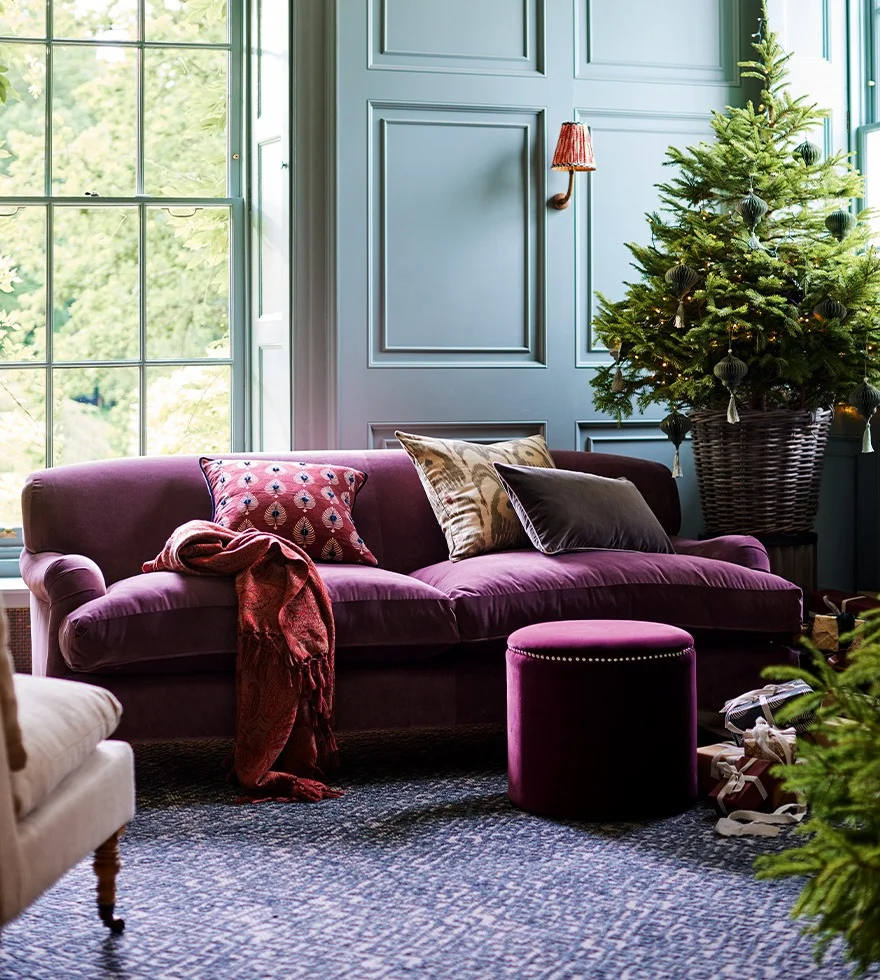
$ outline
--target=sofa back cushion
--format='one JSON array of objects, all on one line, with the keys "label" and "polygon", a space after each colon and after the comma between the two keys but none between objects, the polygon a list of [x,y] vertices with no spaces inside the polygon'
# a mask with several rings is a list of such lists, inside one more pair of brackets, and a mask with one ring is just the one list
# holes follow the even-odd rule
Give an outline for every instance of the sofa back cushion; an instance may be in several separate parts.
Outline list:
[{"label": "sofa back cushion", "polygon": [[[73,464],[35,472],[28,477],[22,495],[22,509],[25,546],[29,551],[84,555],[97,563],[109,584],[139,573],[143,562],[156,557],[173,529],[191,519],[211,519],[212,501],[196,456],[170,456],[162,457],[138,457]],[[404,574],[446,559],[449,551],[415,469],[404,450],[337,450],[254,454],[226,454],[225,458],[282,459],[351,467],[369,476],[355,501],[353,516],[357,529],[381,567]],[[554,450],[553,457],[558,467],[609,476],[627,476],[638,488],[668,534],[675,534],[680,523],[677,490],[668,468],[654,462],[604,454]]]}]

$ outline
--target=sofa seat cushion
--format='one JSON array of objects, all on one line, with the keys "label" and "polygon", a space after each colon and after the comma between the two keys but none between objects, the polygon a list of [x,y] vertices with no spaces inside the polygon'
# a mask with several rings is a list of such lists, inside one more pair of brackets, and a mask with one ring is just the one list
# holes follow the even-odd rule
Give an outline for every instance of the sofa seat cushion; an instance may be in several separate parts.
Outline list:
[{"label": "sofa seat cushion", "polygon": [[320,572],[331,597],[337,630],[337,648],[358,648],[382,646],[446,646],[458,643],[460,639],[454,611],[454,602],[442,592],[415,578],[381,568],[340,564],[320,567]]},{"label": "sofa seat cushion", "polygon": [[[171,571],[132,576],[111,585],[106,594],[81,605],[64,620],[58,636],[64,660],[73,671],[96,673],[108,671],[148,672],[174,670],[176,661],[185,661],[187,670],[223,670],[235,662],[238,602],[232,577],[182,575]],[[321,566],[319,570],[333,602],[337,649],[340,659],[344,659],[343,648],[451,645],[459,641],[451,599],[419,580],[380,568],[354,565]]]},{"label": "sofa seat cushion", "polygon": [[21,820],[38,807],[63,780],[82,765],[101,741],[109,737],[118,725],[122,712],[121,704],[110,692],[92,685],[61,679],[15,675],[15,687],[20,725],[27,758],[25,768],[10,775],[17,817]]},{"label": "sofa seat cushion", "polygon": [[480,555],[457,563],[445,561],[414,571],[413,576],[447,594],[455,603],[456,618],[463,641],[508,637],[513,630],[541,621],[602,618],[654,621],[689,629],[700,628],[748,630],[769,633],[799,632],[801,620],[801,589],[777,576],[706,558],[678,555],[604,551],[563,554],[550,556],[532,550]]}]

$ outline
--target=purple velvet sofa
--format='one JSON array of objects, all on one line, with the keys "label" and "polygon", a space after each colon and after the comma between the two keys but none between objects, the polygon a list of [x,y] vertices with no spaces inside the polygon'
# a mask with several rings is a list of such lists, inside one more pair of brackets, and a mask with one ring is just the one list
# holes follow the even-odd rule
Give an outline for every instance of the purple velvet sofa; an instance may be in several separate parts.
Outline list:
[{"label": "purple velvet sofa", "polygon": [[[665,466],[627,457],[571,451],[553,452],[558,467],[633,480],[674,542],[677,555],[598,551],[550,557],[533,550],[492,553],[453,563],[412,463],[402,450],[271,453],[265,457],[349,465],[369,474],[352,512],[358,529],[380,565],[318,565],[332,599],[337,632],[336,726],[341,729],[434,726],[504,721],[505,638],[516,629],[539,621],[585,618],[654,620],[682,627],[696,637],[699,707],[717,710],[724,699],[755,686],[761,666],[794,660],[793,638],[801,624],[801,590],[770,572],[765,549],[751,537],[726,537],[699,542],[675,537],[680,521],[678,490]],[[191,519],[211,517],[211,498],[195,456],[130,458],[62,466],[30,475],[23,492],[24,549],[20,571],[30,590],[34,673],[99,683],[117,694],[126,709],[119,735],[132,739],[220,736],[233,734],[236,600],[232,579],[140,573],[141,563],[157,555],[173,528]],[[621,718],[625,718],[626,691],[620,691]]]}]

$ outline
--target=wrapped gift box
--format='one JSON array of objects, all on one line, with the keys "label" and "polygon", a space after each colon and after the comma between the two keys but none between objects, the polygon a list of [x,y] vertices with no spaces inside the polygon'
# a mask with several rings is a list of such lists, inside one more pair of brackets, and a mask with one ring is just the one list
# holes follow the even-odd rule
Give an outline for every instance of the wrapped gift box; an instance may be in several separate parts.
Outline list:
[{"label": "wrapped gift box", "polygon": [[719,762],[720,779],[710,793],[710,800],[720,816],[726,816],[737,809],[767,811],[773,809],[774,783],[779,783],[768,773],[773,764],[767,761],[744,756],[733,763]]},{"label": "wrapped gift box", "polygon": [[809,601],[809,609],[816,614],[825,614],[830,611],[824,600],[826,598],[843,612],[851,613],[857,615],[867,612],[872,609],[880,608],[879,594],[860,593],[856,594],[847,591],[826,589],[812,592]]},{"label": "wrapped gift box", "polygon": [[[770,725],[776,725],[774,714],[786,701],[812,691],[808,684],[799,680],[776,684],[769,684],[762,688],[751,691],[729,701],[724,705],[725,726],[731,733],[735,742],[741,746],[744,731],[753,727],[757,717],[763,717]],[[813,712],[807,712],[788,722],[798,734],[808,729],[814,718]]]},{"label": "wrapped gift box", "polygon": [[[836,653],[840,651],[839,636],[839,625],[837,617],[833,615],[816,615],[813,619],[811,633],[811,639],[818,649],[827,652]],[[847,645],[847,650],[857,649],[861,643],[861,637],[856,637]],[[863,619],[855,619],[853,628],[863,623]]]},{"label": "wrapped gift box", "polygon": [[718,766],[721,761],[732,763],[744,757],[744,749],[732,742],[727,742],[697,747],[698,790],[702,798],[707,798],[720,779],[720,774]]}]

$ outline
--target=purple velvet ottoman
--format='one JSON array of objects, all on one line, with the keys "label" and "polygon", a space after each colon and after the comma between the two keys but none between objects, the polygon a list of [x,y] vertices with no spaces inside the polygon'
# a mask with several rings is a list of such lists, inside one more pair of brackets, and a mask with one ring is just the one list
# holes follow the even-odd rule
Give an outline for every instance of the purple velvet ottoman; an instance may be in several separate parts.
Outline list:
[{"label": "purple velvet ottoman", "polygon": [[509,797],[516,806],[540,814],[593,820],[666,816],[687,809],[696,797],[696,677],[693,638],[682,629],[657,623],[620,620],[580,620],[542,623],[520,629],[509,636],[507,655],[507,702]]}]

